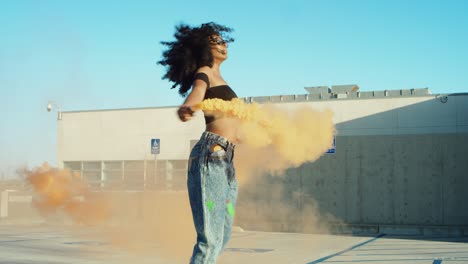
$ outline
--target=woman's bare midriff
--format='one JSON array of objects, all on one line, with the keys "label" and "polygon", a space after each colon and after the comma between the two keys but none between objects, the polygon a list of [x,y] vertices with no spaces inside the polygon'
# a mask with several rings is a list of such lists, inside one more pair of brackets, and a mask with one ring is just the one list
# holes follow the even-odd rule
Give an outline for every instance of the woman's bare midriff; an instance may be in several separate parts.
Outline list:
[{"label": "woman's bare midriff", "polygon": [[231,143],[236,144],[238,143],[238,130],[239,120],[232,118],[219,118],[217,119],[216,119],[212,122],[206,125],[206,130],[210,132],[214,133],[223,137],[230,141]]}]

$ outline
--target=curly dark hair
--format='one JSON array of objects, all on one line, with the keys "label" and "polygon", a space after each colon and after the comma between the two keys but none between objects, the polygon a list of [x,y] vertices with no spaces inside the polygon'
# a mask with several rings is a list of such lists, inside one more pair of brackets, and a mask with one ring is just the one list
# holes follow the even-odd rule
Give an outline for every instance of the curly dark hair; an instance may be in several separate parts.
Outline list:
[{"label": "curly dark hair", "polygon": [[212,22],[203,24],[199,27],[192,27],[186,24],[181,24],[176,27],[176,32],[174,36],[177,40],[170,42],[162,40],[161,44],[169,48],[162,53],[162,60],[157,63],[164,66],[168,69],[162,79],[167,79],[174,83],[171,89],[175,88],[179,85],[179,95],[185,97],[192,84],[194,76],[198,68],[205,66],[213,67],[213,57],[210,48],[209,36],[218,35],[223,38],[225,42],[234,42],[233,38],[229,37],[228,33],[232,32],[233,29]]}]

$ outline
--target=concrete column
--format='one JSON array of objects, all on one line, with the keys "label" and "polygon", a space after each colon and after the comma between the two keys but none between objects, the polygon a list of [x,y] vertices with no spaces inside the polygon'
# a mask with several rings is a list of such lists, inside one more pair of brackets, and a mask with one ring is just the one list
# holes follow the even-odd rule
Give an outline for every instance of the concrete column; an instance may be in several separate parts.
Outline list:
[{"label": "concrete column", "polygon": [[0,218],[4,218],[8,217],[8,202],[9,198],[8,195],[8,191],[6,190],[4,191],[2,191],[0,195]]}]

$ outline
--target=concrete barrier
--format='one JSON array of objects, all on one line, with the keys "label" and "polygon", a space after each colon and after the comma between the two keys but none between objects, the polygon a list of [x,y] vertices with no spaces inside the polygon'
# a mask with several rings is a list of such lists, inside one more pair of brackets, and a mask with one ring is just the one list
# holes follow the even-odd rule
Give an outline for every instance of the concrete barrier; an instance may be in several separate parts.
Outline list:
[{"label": "concrete barrier", "polygon": [[8,191],[5,190],[0,193],[0,219],[5,218],[8,216]]},{"label": "concrete barrier", "polygon": [[37,218],[39,217],[37,212],[32,205],[33,197],[32,193],[27,191],[9,190],[5,190],[1,192],[0,199],[0,219],[18,219]]}]

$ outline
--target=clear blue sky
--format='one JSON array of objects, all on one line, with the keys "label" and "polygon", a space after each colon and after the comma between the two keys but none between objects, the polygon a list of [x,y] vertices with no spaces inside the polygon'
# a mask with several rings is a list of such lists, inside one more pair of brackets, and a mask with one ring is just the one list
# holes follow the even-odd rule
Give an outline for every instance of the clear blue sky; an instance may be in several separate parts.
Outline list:
[{"label": "clear blue sky", "polygon": [[56,113],[48,113],[45,106],[50,99],[56,101],[64,111],[98,109],[178,105],[182,100],[168,82],[161,80],[164,69],[155,63],[160,59],[163,47],[158,42],[173,39],[174,26],[180,22],[196,25],[211,21],[233,27],[236,41],[230,45],[230,57],[222,66],[224,77],[240,96],[249,96],[306,93],[303,87],[321,85],[359,84],[361,91],[429,87],[433,93],[468,92],[468,1],[376,1],[327,0],[281,1],[93,1],[2,0],[0,5],[0,176],[7,176],[19,165],[37,166],[45,161],[56,165]]}]

